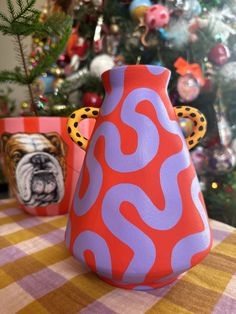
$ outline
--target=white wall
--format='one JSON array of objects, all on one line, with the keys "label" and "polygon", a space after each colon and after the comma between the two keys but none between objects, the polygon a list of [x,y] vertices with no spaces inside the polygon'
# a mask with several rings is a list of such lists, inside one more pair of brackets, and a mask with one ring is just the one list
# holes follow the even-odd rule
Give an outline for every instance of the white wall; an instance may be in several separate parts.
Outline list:
[{"label": "white wall", "polygon": [[[4,70],[4,69],[8,70],[12,69],[16,66],[18,65],[14,49],[14,45],[11,38],[7,36],[4,36],[0,34],[0,70]],[[13,98],[16,99],[16,104],[20,103],[21,101],[26,100],[28,99],[27,90],[22,87],[15,85],[9,85],[12,87],[14,91],[12,95]],[[7,0],[0,0],[0,10],[4,12],[6,12],[6,8],[7,8],[6,4]],[[47,1],[45,0],[37,0],[36,6],[38,9],[42,9],[43,4]],[[29,37],[25,42],[28,47],[29,50],[30,48],[30,44],[31,42]],[[15,1],[16,0],[12,0],[14,4]]]}]

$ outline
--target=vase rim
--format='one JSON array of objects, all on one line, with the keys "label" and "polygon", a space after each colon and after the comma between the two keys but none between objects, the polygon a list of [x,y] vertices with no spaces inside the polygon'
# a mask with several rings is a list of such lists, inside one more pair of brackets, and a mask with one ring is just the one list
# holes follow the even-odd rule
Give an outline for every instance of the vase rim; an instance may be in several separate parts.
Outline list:
[{"label": "vase rim", "polygon": [[133,70],[143,68],[148,68],[155,71],[156,70],[162,70],[163,72],[166,71],[170,73],[172,72],[167,68],[160,65],[142,64],[130,64],[132,65],[127,65],[117,66],[103,72],[101,76],[101,78],[106,74],[104,73],[115,72],[122,71],[126,68],[132,68]]}]

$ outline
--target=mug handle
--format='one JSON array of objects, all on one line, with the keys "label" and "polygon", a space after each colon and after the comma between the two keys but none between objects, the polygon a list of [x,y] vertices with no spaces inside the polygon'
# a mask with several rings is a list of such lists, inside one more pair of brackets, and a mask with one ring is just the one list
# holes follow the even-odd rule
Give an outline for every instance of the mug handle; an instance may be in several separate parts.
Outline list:
[{"label": "mug handle", "polygon": [[97,118],[99,113],[99,109],[94,107],[83,107],[73,112],[69,117],[67,121],[67,131],[71,139],[84,150],[86,151],[88,143],[88,139],[81,134],[78,128],[78,123],[87,118]]},{"label": "mug handle", "polygon": [[175,106],[174,109],[177,117],[180,118],[186,118],[191,119],[194,125],[192,133],[185,139],[189,150],[193,148],[204,136],[206,132],[207,128],[207,121],[204,115],[197,109],[193,107],[187,106]]}]

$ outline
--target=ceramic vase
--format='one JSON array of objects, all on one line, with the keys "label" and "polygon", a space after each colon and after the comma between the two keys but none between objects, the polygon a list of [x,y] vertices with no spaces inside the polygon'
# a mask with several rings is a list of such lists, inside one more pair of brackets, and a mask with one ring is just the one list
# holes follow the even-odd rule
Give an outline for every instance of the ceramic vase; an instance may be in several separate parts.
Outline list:
[{"label": "ceramic vase", "polygon": [[[203,114],[196,109],[189,106],[172,107],[167,92],[170,70],[157,66],[135,65],[118,67],[104,73],[102,78],[106,93],[101,109],[87,107],[74,112],[68,119],[68,132],[72,140],[87,152],[76,190],[66,232],[66,242],[73,255],[97,274],[103,281],[122,288],[141,290],[146,290],[161,287],[177,279],[179,275],[200,262],[208,253],[211,247],[212,239],[205,207],[198,180],[189,152],[200,140],[204,136],[206,129],[206,120]],[[97,117],[96,123],[91,139],[87,140],[80,131],[80,120]],[[178,123],[178,118],[190,118],[194,126],[192,133],[185,139]]]}]

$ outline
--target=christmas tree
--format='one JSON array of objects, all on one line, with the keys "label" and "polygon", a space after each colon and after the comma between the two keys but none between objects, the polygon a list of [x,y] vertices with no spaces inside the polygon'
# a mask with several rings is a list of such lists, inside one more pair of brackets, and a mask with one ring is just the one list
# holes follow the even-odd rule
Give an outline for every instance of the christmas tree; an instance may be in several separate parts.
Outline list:
[{"label": "christmas tree", "polygon": [[[14,5],[12,0],[7,0],[7,6],[8,12],[0,12],[0,31],[3,35],[12,37],[16,45],[16,56],[19,62],[19,66],[14,69],[14,71],[4,70],[0,72],[0,83],[15,83],[27,87],[29,96],[30,110],[27,114],[32,114],[39,115],[40,104],[38,99],[35,99],[36,96],[33,90],[32,85],[38,76],[45,72],[58,58],[64,49],[71,31],[71,18],[62,13],[57,13],[51,14],[44,21],[41,17],[41,12],[35,9],[35,4],[36,0],[17,0]],[[28,61],[28,56],[25,49],[24,39],[29,36],[33,36],[41,42],[50,40],[46,50],[40,50],[40,57],[33,67]],[[51,42],[53,38],[55,42]]]},{"label": "christmas tree", "polygon": [[[41,14],[42,19],[47,19],[51,12],[60,11],[73,16],[73,27],[65,50],[54,65],[45,71],[44,75],[39,77],[35,87],[39,97],[47,96],[49,100],[48,107],[44,107],[42,113],[48,114],[67,113],[78,107],[87,106],[100,107],[104,93],[100,77],[102,72],[113,67],[128,64],[145,64],[160,65],[170,69],[172,74],[168,89],[173,106],[187,104],[197,108],[206,115],[208,122],[208,128],[207,135],[197,148],[191,152],[205,197],[210,216],[236,226],[235,194],[236,190],[236,173],[235,169],[236,143],[235,127],[236,123],[236,112],[234,108],[235,99],[234,94],[236,79],[234,68],[236,64],[236,0],[227,1],[219,0],[206,1],[196,0],[135,0],[131,1],[127,0],[110,1],[106,0],[79,0],[69,1],[59,0],[57,1],[48,1]],[[40,42],[35,38],[30,58],[32,66],[38,62],[38,46],[47,49],[47,41]],[[184,134],[190,135],[192,126],[190,120],[180,119],[180,124]]]}]

